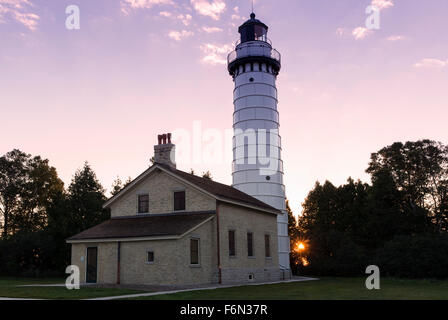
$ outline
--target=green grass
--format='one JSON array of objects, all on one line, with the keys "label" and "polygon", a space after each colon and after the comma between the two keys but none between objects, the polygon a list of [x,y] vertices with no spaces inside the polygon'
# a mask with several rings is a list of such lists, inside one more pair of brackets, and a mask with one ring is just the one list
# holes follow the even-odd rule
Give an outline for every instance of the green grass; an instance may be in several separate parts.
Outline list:
[{"label": "green grass", "polygon": [[324,299],[335,300],[384,299],[399,300],[434,299],[448,299],[448,281],[385,279],[381,280],[381,290],[367,290],[365,286],[365,278],[322,278],[321,280],[280,284],[227,288],[212,290],[197,291],[138,298],[136,299],[179,300],[187,299],[198,300],[212,300],[216,299],[229,300],[270,300],[315,300]]},{"label": "green grass", "polygon": [[143,291],[138,291],[125,289],[105,288],[83,287],[78,290],[69,290],[64,287],[17,287],[18,285],[41,284],[53,284],[64,283],[66,279],[40,279],[18,278],[0,278],[0,297],[17,298],[51,299],[83,299],[130,294],[139,293]]},{"label": "green grass", "polygon": [[[448,299],[448,280],[441,281],[433,280],[413,280],[391,279],[381,279],[381,290],[367,290],[364,284],[365,278],[322,278],[322,280],[268,285],[235,287],[212,290],[205,290],[136,298],[136,299],[175,300],[191,299],[196,300],[212,300],[216,299],[229,300],[264,300],[268,299],[277,300],[304,300],[337,299],[341,300],[352,299],[411,299]],[[65,279],[38,279],[16,278],[0,278],[0,297],[19,298],[60,299],[80,299],[141,293],[142,291],[123,289],[84,287],[79,290],[68,290],[64,287],[17,287],[18,285],[63,283]]]}]

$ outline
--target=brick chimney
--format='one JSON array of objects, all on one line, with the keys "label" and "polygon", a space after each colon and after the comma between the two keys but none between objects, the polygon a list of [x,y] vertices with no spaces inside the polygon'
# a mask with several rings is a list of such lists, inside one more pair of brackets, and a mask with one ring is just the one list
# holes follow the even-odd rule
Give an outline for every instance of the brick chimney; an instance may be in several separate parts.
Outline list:
[{"label": "brick chimney", "polygon": [[154,159],[155,163],[164,164],[174,168],[176,168],[175,155],[175,145],[171,143],[171,133],[166,134],[158,135],[158,145],[154,145]]}]

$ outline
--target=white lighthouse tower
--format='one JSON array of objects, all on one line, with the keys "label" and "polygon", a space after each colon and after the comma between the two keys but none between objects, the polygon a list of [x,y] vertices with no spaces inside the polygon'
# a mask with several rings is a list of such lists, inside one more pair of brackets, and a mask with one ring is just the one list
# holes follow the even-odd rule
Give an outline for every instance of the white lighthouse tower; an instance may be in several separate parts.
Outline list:
[{"label": "white lighthouse tower", "polygon": [[283,182],[283,163],[281,159],[281,138],[279,134],[279,113],[277,107],[278,100],[276,82],[281,66],[281,57],[279,52],[273,48],[271,43],[267,36],[268,26],[263,23],[252,13],[249,20],[239,27],[241,38],[237,43],[234,51],[228,55],[228,70],[235,83],[233,124],[234,132],[233,143],[232,186],[282,211],[277,219],[278,227],[278,241],[279,263],[285,277],[290,275],[288,224],[288,216],[286,212],[285,195],[285,188]]}]

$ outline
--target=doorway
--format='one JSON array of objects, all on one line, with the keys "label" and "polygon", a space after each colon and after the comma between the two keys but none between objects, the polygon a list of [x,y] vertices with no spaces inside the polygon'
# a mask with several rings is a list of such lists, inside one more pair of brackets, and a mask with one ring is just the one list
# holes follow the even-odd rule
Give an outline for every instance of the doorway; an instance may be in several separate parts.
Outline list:
[{"label": "doorway", "polygon": [[97,254],[98,252],[97,247],[90,247],[88,249],[87,247],[87,252],[86,273],[86,282],[89,283],[96,283],[97,281]]}]

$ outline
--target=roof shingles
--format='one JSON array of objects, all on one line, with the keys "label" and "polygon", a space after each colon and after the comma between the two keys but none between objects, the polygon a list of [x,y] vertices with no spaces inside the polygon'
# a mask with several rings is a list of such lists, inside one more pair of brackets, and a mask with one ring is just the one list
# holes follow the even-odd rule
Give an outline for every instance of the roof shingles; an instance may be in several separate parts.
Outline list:
[{"label": "roof shingles", "polygon": [[257,199],[233,187],[191,174],[185,172],[180,170],[175,169],[166,165],[159,164],[158,165],[193,184],[200,188],[205,190],[215,195],[216,196],[249,204],[271,210],[280,212],[280,211],[264,202]]},{"label": "roof shingles", "polygon": [[84,240],[103,239],[130,238],[153,237],[180,236],[211,217],[215,214],[215,211],[209,211],[205,212],[184,213],[178,214],[174,213],[126,217],[119,217],[113,218],[80,233],[68,239],[68,241]]}]

